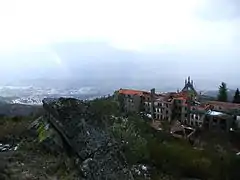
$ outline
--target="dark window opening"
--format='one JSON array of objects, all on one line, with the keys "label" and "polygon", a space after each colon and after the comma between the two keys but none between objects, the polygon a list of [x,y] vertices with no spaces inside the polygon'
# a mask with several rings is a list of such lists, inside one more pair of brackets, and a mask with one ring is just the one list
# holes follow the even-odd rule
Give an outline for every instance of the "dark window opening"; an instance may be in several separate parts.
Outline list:
[{"label": "dark window opening", "polygon": [[213,121],[213,123],[217,123],[217,119],[214,118]]}]

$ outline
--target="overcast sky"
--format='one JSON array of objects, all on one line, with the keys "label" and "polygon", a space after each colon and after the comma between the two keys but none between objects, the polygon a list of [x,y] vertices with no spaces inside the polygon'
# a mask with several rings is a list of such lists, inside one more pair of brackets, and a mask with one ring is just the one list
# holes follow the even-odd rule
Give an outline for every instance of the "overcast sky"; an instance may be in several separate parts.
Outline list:
[{"label": "overcast sky", "polygon": [[[229,54],[239,56],[240,48],[240,0],[5,0],[0,2],[0,54],[11,54],[17,51],[34,52],[39,44],[43,46],[58,42],[80,41],[89,42],[105,42],[116,48],[133,51],[152,53],[160,53],[165,52],[172,53],[179,52],[184,53],[201,54],[222,53],[226,56]],[[7,62],[2,57],[0,60],[2,64],[8,64],[9,67],[21,66],[16,64],[27,60],[12,58]],[[52,61],[57,65],[61,65],[61,58],[48,58],[45,61],[42,57],[33,61],[46,63]],[[57,57],[56,52],[51,52],[53,57]]]},{"label": "overcast sky", "polygon": [[99,41],[105,41],[117,47],[121,48],[139,50],[148,50],[148,47],[159,45],[167,45],[168,49],[173,50],[180,50],[220,48],[227,49],[237,48],[236,38],[239,40],[239,25],[240,20],[238,12],[240,12],[240,3],[236,0],[135,0],[36,0],[8,0],[0,2],[0,21],[1,25],[0,32],[0,48],[2,51],[34,44],[47,43],[57,41],[67,41],[73,39]]}]

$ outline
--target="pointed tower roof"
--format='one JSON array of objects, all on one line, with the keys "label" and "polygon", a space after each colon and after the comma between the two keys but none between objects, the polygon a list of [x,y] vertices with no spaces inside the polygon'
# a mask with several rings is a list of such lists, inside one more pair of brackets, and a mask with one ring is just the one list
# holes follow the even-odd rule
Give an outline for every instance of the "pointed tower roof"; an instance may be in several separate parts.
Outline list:
[{"label": "pointed tower roof", "polygon": [[189,91],[195,95],[197,95],[197,93],[193,85],[193,80],[191,81],[190,75],[187,80],[187,82],[185,79],[185,85],[183,89],[182,88],[182,92],[189,92]]}]

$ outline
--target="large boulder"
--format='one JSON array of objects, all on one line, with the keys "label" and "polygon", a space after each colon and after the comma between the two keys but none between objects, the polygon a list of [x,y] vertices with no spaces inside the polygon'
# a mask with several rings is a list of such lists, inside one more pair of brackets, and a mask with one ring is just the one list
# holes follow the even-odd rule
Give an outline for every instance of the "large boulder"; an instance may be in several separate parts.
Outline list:
[{"label": "large boulder", "polygon": [[104,179],[113,180],[124,180],[133,179],[131,172],[127,164],[124,156],[118,143],[109,135],[101,118],[102,117],[97,117],[92,108],[90,103],[81,101],[76,99],[68,98],[61,98],[57,99],[43,99],[43,106],[46,112],[44,118],[56,129],[63,139],[66,144],[70,147],[77,157],[77,163],[85,179],[98,180]]}]

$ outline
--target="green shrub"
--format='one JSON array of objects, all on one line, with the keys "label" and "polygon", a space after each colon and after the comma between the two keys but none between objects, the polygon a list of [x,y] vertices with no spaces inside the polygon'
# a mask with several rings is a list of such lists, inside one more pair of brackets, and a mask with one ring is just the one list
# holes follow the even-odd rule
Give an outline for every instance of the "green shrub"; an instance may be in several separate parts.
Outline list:
[{"label": "green shrub", "polygon": [[[128,161],[130,164],[143,163],[147,163],[155,167],[155,171],[151,172],[154,174],[158,174],[170,175],[165,177],[175,177],[179,179],[183,177],[190,177],[202,179],[217,179],[215,180],[228,179],[236,180],[240,179],[240,173],[239,169],[240,165],[240,160],[227,152],[221,153],[217,152],[213,149],[207,149],[202,151],[193,149],[187,141],[174,139],[170,134],[153,130],[146,121],[145,121],[139,116],[135,114],[128,114],[127,121],[123,118],[111,119],[110,118],[106,119],[111,133],[119,142],[123,142],[123,149]],[[95,100],[92,104],[98,117],[102,117],[106,115],[113,115],[121,117],[117,104],[111,100],[101,99],[99,100]]]}]

